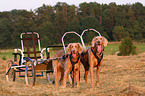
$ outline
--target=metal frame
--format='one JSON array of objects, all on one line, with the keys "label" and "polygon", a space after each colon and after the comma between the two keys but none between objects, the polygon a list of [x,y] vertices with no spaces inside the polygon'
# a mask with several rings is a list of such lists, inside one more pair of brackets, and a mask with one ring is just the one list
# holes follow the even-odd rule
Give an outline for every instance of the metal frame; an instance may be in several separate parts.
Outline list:
[{"label": "metal frame", "polygon": [[[21,51],[20,52],[22,56],[21,59],[22,61],[22,65],[24,62],[23,58],[24,60],[24,40],[22,38],[24,37],[22,36],[26,34],[26,33],[21,33],[20,37],[21,39],[21,43],[22,49],[14,49],[14,52],[17,53],[17,51]],[[28,34],[32,34],[32,33],[37,35],[38,41],[39,52],[40,51],[41,51],[40,56],[41,56],[41,59],[43,59],[43,52],[47,49],[45,48],[44,48],[41,50],[40,42],[39,38],[39,34],[36,32],[27,32],[27,35]],[[49,53],[49,49],[48,47],[48,51]]]},{"label": "metal frame", "polygon": [[[37,40],[38,41],[38,45],[40,53],[40,57],[42,58],[35,60],[36,61],[41,63],[45,62],[49,62],[49,60],[54,60],[52,59],[46,59],[46,61],[43,57],[43,53],[46,49],[47,48],[43,48],[41,51],[39,36],[39,34],[35,32],[28,32],[26,33],[21,33],[20,37],[21,39],[21,43],[22,49],[14,49],[14,54],[13,52],[14,56],[14,63],[9,67],[11,68],[7,68],[6,73],[6,79],[8,76],[8,74],[11,69],[13,69],[16,71],[14,72],[19,72],[19,77],[25,77],[26,83],[27,84],[28,84],[28,80],[27,80],[29,76],[28,75],[28,71],[30,70],[27,70],[27,66],[26,65],[27,61],[31,61],[34,66],[34,64],[35,62],[30,58],[26,57],[25,59],[24,56],[24,40],[29,40],[33,40],[33,48],[34,47],[36,48],[34,44],[35,44],[35,41],[34,40]],[[17,55],[20,55],[20,60],[19,65],[15,63],[17,60]],[[27,34],[31,34],[33,35],[32,38],[27,38],[26,36]],[[25,72],[25,75],[21,75],[21,72]],[[34,36],[36,33],[37,37],[35,38]],[[37,51],[34,49],[34,54],[36,54],[35,52]],[[49,54],[49,47],[47,50]],[[38,76],[43,76],[43,73],[40,75]],[[23,38],[23,35],[25,35],[25,38]],[[28,45],[28,41],[27,42],[26,46],[27,45]],[[52,72],[52,70],[49,71]],[[19,51],[20,53],[17,52]],[[24,60],[27,59],[29,60]],[[24,68],[26,69],[21,69]],[[31,53],[33,53],[32,51]],[[42,71],[44,71],[43,69]],[[29,48],[28,46],[27,47]]]},{"label": "metal frame", "polygon": [[69,32],[66,32],[62,37],[62,42],[65,53],[66,54],[67,53],[66,50],[64,42],[64,38],[66,35],[67,34],[75,34],[81,39],[82,47],[83,45],[83,50],[86,51],[86,48],[83,40],[83,36],[86,31],[93,31],[99,34],[99,36],[101,36],[100,32],[97,31],[97,30],[90,28],[92,29],[85,29],[80,36],[78,33],[77,33],[73,31]]},{"label": "metal frame", "polygon": [[[32,33],[37,35],[39,48],[39,51],[41,51],[40,41],[39,38],[39,34],[35,32],[27,32],[27,35],[28,34],[32,34]],[[22,39],[24,34],[26,34],[26,33],[21,33],[20,37],[21,39],[21,44],[23,53],[24,51],[24,47],[23,43],[24,41]]]},{"label": "metal frame", "polygon": [[76,34],[81,40],[83,47],[84,49],[85,47],[85,46],[84,42],[82,38],[82,36],[81,36],[77,33],[73,31],[69,32],[66,32],[62,37],[62,42],[65,53],[66,54],[67,53],[66,50],[64,42],[64,38],[66,35],[67,34]]}]

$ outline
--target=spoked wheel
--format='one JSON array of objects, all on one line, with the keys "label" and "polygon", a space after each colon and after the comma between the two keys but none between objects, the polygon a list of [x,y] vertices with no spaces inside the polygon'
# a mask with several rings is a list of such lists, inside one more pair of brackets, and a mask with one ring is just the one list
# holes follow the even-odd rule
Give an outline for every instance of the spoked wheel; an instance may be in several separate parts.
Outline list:
[{"label": "spoked wheel", "polygon": [[53,70],[49,70],[51,71],[47,71],[46,74],[47,79],[50,84],[54,84],[55,82],[55,78],[53,74]]},{"label": "spoked wheel", "polygon": [[14,69],[10,67],[15,64],[13,62],[12,60],[11,60],[7,62],[6,69],[6,80],[9,81],[15,81],[16,75],[16,73]]},{"label": "spoked wheel", "polygon": [[33,62],[29,61],[27,63],[26,61],[26,65],[25,76],[26,84],[29,85],[33,85],[34,87],[36,79],[36,74]]}]

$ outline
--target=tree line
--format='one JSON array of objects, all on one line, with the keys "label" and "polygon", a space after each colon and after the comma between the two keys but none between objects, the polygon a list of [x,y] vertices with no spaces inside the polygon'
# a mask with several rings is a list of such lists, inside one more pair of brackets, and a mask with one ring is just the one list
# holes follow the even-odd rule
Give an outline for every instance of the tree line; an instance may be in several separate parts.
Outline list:
[{"label": "tree line", "polygon": [[[63,2],[58,2],[55,6],[47,5],[43,4],[42,6],[38,8],[33,11],[21,10],[14,9],[10,11],[8,11],[0,12],[0,48],[11,47],[20,47],[20,34],[23,32],[38,32],[40,35],[41,41],[41,45],[45,47],[45,46],[55,44],[60,44],[61,42],[61,38],[64,33],[68,31],[74,31],[80,34],[81,34],[83,30],[90,28],[93,28],[97,30],[105,37],[110,41],[119,41],[123,38],[128,37],[132,38],[134,40],[144,41],[145,35],[145,8],[142,4],[138,2],[134,4],[118,5],[114,2],[111,3],[107,5],[108,4],[100,4],[96,2],[94,2],[86,3],[86,2],[79,4],[79,7],[78,7],[74,5],[68,5],[67,3]],[[86,33],[83,38],[85,39],[85,43],[89,43],[93,36],[98,34],[93,33],[89,32],[91,33]],[[69,35],[65,38],[66,42],[76,42],[80,39],[78,37],[71,35]]]}]

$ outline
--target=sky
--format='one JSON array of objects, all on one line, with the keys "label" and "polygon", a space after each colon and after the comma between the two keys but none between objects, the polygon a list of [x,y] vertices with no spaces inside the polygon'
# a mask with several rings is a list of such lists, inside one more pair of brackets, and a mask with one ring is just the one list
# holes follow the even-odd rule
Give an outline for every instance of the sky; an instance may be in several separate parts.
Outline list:
[{"label": "sky", "polygon": [[74,5],[73,4],[77,6],[79,6],[80,3],[87,2],[87,3],[92,2],[96,2],[100,4],[109,4],[110,2],[114,2],[118,5],[129,4],[133,4],[137,2],[139,2],[143,4],[144,7],[145,5],[145,0],[1,0],[0,3],[0,12],[6,11],[10,11],[14,9],[24,9],[28,11],[32,10],[32,11],[40,7],[44,4],[46,5],[50,5],[53,6],[57,4],[57,2],[65,2],[70,5]]}]

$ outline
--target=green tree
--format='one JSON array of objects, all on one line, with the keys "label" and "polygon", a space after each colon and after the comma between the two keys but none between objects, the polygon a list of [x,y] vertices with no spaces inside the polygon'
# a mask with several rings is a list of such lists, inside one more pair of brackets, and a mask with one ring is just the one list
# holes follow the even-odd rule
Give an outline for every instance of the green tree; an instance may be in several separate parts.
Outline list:
[{"label": "green tree", "polygon": [[80,26],[78,21],[74,20],[75,21],[70,22],[67,27],[67,31],[74,31],[78,33],[79,33],[79,30]]},{"label": "green tree", "polygon": [[99,22],[95,17],[90,16],[88,17],[87,17],[81,20],[80,24],[81,26],[81,30],[92,28],[97,29],[95,30],[101,31],[102,30],[101,26]]},{"label": "green tree", "polygon": [[[97,30],[97,31],[101,32],[101,35],[103,33],[102,28],[99,22],[95,17],[90,16],[88,17],[87,17],[83,19],[82,20],[80,23],[81,29],[81,33],[79,34],[81,34],[83,30],[92,28]],[[86,42],[91,41],[93,37],[97,35],[98,37],[98,34],[95,35],[94,31],[93,33],[88,35],[89,34],[85,35],[84,36]]]},{"label": "green tree", "polygon": [[11,27],[11,22],[7,19],[1,19],[0,22],[0,35],[1,33],[0,38],[0,48],[9,47],[13,44],[12,43],[11,41],[12,41],[11,37],[10,33],[11,35],[12,25]]},{"label": "green tree", "polygon": [[55,42],[55,38],[54,40],[55,34],[54,27],[52,23],[47,21],[45,22],[41,25],[37,28],[39,29],[37,29],[41,39],[41,44],[44,48],[45,47],[48,45],[54,44]]},{"label": "green tree", "polygon": [[[79,22],[75,20],[71,22],[70,21],[70,25],[69,23],[67,27],[67,32],[73,31],[79,33],[80,27]],[[65,38],[66,42],[66,43],[73,42],[77,42],[81,39],[75,37],[77,36],[75,35],[69,35]],[[72,38],[73,37],[75,38]]]},{"label": "green tree", "polygon": [[69,22],[71,22],[75,20],[79,21],[78,20],[77,15],[78,8],[74,5],[70,5],[72,6],[68,6],[67,11],[67,21],[69,25]]},{"label": "green tree", "polygon": [[86,2],[79,4],[80,9],[79,7],[79,9],[81,14],[81,17],[85,17],[89,16],[88,11],[88,4]]},{"label": "green tree", "polygon": [[109,4],[110,8],[109,9],[105,9],[102,14],[102,25],[104,30],[107,34],[108,35],[110,40],[113,40],[113,35],[112,31],[115,25],[115,20],[116,8],[116,4],[115,3],[111,3]]},{"label": "green tree", "polygon": [[125,31],[123,26],[115,26],[113,30],[113,36],[114,40],[119,41],[123,38],[128,37],[129,37],[129,36],[128,32]]},{"label": "green tree", "polygon": [[19,47],[20,45],[20,34],[23,32],[31,32],[35,30],[34,24],[33,21],[33,17],[34,19],[33,14],[34,16],[33,12],[29,12],[26,10],[12,10],[10,13],[12,17],[11,19],[13,23],[12,23],[14,27],[14,30],[12,36],[11,34],[13,45],[14,46]]},{"label": "green tree", "polygon": [[57,5],[55,7],[55,12],[56,10],[54,22],[55,34],[55,38],[54,36],[55,42],[58,43],[56,44],[61,43],[61,39],[62,35],[66,32],[67,25],[66,10],[67,4],[66,3],[62,3],[61,2],[57,3]]},{"label": "green tree", "polygon": [[128,22],[127,18],[125,17],[127,17],[127,13],[129,8],[129,6],[125,5],[121,6],[121,5],[117,7],[117,11],[115,17],[115,26],[121,26],[126,27],[126,25]]}]

